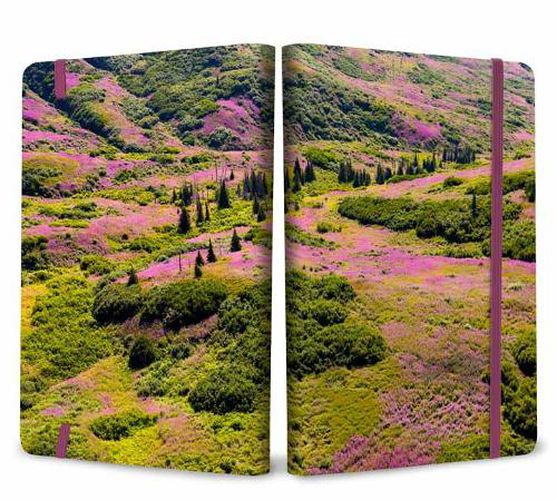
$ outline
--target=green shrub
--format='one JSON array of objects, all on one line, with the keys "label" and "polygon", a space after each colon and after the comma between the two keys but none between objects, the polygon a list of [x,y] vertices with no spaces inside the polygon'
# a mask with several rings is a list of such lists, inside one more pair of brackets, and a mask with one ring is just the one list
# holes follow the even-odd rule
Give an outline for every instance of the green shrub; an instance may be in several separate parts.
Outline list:
[{"label": "green shrub", "polygon": [[323,233],[332,232],[340,232],[341,228],[329,222],[323,221],[318,223],[316,228],[318,233],[325,234]]},{"label": "green shrub", "polygon": [[93,298],[91,283],[81,276],[66,275],[51,279],[48,283],[48,293],[37,297],[31,317],[32,328],[22,346],[22,361],[33,366],[38,373],[53,381],[71,377],[86,369],[100,359],[113,353],[110,335],[102,329],[98,329],[91,314]]},{"label": "green shrub", "polygon": [[135,340],[131,347],[128,362],[128,366],[132,369],[141,369],[148,366],[156,360],[156,353],[155,348],[151,339],[145,336],[141,336]]},{"label": "green shrub", "polygon": [[448,176],[450,177],[445,178],[443,182],[443,186],[444,188],[448,188],[457,186],[461,185],[464,181],[460,178],[452,176]]},{"label": "green shrub", "polygon": [[344,322],[347,316],[346,308],[340,303],[333,300],[318,299],[309,303],[307,309],[307,316],[317,321],[322,326],[327,326]]},{"label": "green shrub", "polygon": [[99,255],[90,254],[83,257],[80,262],[80,269],[85,272],[86,275],[93,275],[91,274],[103,275],[107,274],[113,271],[114,267],[110,261],[104,257]]},{"label": "green shrub", "polygon": [[48,267],[49,261],[47,250],[48,239],[41,235],[36,236],[27,236],[22,238],[21,255],[22,269],[27,270],[38,270]]},{"label": "green shrub", "polygon": [[528,330],[520,334],[512,346],[512,353],[519,367],[523,373],[529,376],[533,375],[536,371],[536,336],[534,330]]},{"label": "green shrub", "polygon": [[255,384],[244,375],[235,367],[223,367],[212,372],[198,383],[194,388],[189,395],[188,400],[194,410],[198,412],[205,411],[217,414],[225,414],[231,412],[243,412],[248,413],[254,410],[257,393],[257,388]]},{"label": "green shrub", "polygon": [[153,425],[156,421],[156,417],[148,415],[138,410],[132,410],[126,412],[114,415],[108,415],[100,416],[91,423],[90,427],[92,432],[100,439],[110,441],[117,441],[130,436],[139,430]]},{"label": "green shrub", "polygon": [[503,238],[503,256],[509,258],[533,262],[536,260],[535,236],[535,223],[531,220],[522,220],[510,223],[506,222],[504,225]]},{"label": "green shrub", "polygon": [[197,279],[177,282],[167,285],[152,288],[147,292],[141,316],[142,321],[150,322],[156,320],[161,320],[165,328],[178,331],[181,327],[196,323],[214,314],[227,296],[226,286],[220,281],[209,279]]},{"label": "green shrub", "polygon": [[94,300],[92,312],[93,316],[98,323],[103,325],[105,324],[122,322],[132,317],[138,313],[143,302],[141,290],[138,285],[128,286],[121,284],[110,284],[100,289],[97,293]]},{"label": "green shrub", "polygon": [[307,330],[308,334],[294,337],[290,336],[290,348],[288,352],[288,364],[289,372],[298,377],[311,373],[320,373],[334,366],[344,366],[350,368],[374,364],[385,358],[387,351],[387,346],[385,340],[376,329],[364,325],[342,323],[313,331]]},{"label": "green shrub", "polygon": [[509,398],[504,407],[504,415],[515,431],[519,434],[529,439],[535,440],[537,436],[537,425],[536,416],[537,412],[536,391],[537,393],[535,378],[524,378],[521,382],[517,390],[511,393]]}]

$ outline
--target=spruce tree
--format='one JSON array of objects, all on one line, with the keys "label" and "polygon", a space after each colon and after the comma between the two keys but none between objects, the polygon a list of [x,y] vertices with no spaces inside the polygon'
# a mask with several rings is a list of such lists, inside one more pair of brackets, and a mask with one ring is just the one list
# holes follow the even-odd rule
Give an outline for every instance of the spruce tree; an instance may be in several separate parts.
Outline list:
[{"label": "spruce tree", "polygon": [[252,212],[253,214],[257,214],[259,211],[260,204],[257,197],[254,197],[252,207]]},{"label": "spruce tree", "polygon": [[195,264],[194,269],[194,276],[196,279],[200,279],[202,276],[202,267],[197,264]]},{"label": "spruce tree", "polygon": [[295,170],[294,177],[294,181],[292,189],[293,192],[299,192],[301,189],[302,184],[300,174],[296,171]]},{"label": "spruce tree", "polygon": [[285,167],[284,170],[284,188],[285,192],[288,192],[290,188],[291,181],[290,180],[290,176],[289,172],[288,167]]},{"label": "spruce tree", "polygon": [[201,226],[203,224],[204,220],[203,206],[200,199],[199,200],[199,196],[196,201],[196,222],[197,226]]},{"label": "spruce tree", "polygon": [[474,191],[472,195],[471,208],[471,214],[473,218],[476,218],[478,214],[477,199],[476,193]]},{"label": "spruce tree", "polygon": [[306,183],[312,182],[316,179],[313,166],[311,162],[309,161],[308,160],[304,173],[304,179]]},{"label": "spruce tree", "polygon": [[385,181],[383,169],[381,165],[378,165],[376,173],[376,183],[379,184],[384,184]]},{"label": "spruce tree", "polygon": [[214,252],[211,239],[209,239],[209,244],[207,256],[207,262],[212,263],[216,262],[217,260],[217,258]]},{"label": "spruce tree", "polygon": [[188,206],[191,204],[192,200],[192,193],[193,195],[192,186],[188,183],[184,183],[183,188],[182,186],[181,194],[182,202],[184,206]]},{"label": "spruce tree", "polygon": [[205,263],[205,262],[200,252],[200,250],[198,250],[195,261],[195,265],[200,267],[204,265]]},{"label": "spruce tree", "polygon": [[218,191],[217,204],[218,208],[221,209],[230,208],[230,201],[225,181],[222,179],[220,187]]},{"label": "spruce tree", "polygon": [[136,272],[133,268],[131,268],[128,273],[128,277],[127,286],[137,285],[139,283],[139,279]]},{"label": "spruce tree", "polygon": [[208,203],[206,200],[205,205],[205,221],[209,222],[210,220],[210,212]]},{"label": "spruce tree", "polygon": [[179,218],[178,227],[178,233],[182,234],[186,234],[191,228],[191,224],[190,217],[188,211],[186,207],[182,207]]},{"label": "spruce tree", "polygon": [[171,204],[175,204],[177,197],[176,193],[176,189],[175,188],[172,190],[171,199]]},{"label": "spruce tree", "polygon": [[258,209],[257,216],[257,221],[260,222],[264,221],[266,218],[266,214],[262,204],[260,204]]},{"label": "spruce tree", "polygon": [[231,239],[230,250],[232,252],[236,252],[241,250],[241,242],[235,228],[234,227],[233,234]]}]

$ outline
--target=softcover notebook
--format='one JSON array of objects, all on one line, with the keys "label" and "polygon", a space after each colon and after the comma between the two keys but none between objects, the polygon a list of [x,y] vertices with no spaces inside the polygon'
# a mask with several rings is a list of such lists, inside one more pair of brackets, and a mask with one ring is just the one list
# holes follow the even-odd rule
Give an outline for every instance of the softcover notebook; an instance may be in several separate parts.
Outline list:
[{"label": "softcover notebook", "polygon": [[[525,64],[305,44],[283,48],[284,184],[288,390],[288,471],[308,475],[369,470],[525,454],[533,449],[536,438],[534,86],[532,71]],[[234,46],[32,64],[25,72],[23,91],[23,180],[21,442],[28,453],[117,463],[236,474],[259,474],[269,469],[269,362],[271,315],[271,254],[274,50],[264,45]]]},{"label": "softcover notebook", "polygon": [[536,438],[534,104],[534,82],[531,70],[524,64],[313,45],[287,46],[283,52],[286,216],[289,448],[288,467],[292,473],[309,474],[367,470],[522,454],[532,451]]},{"label": "softcover notebook", "polygon": [[32,64],[23,77],[23,181],[21,443],[28,453],[128,464],[242,474],[261,474],[269,469],[270,266],[271,258],[272,158],[274,48],[240,44],[235,46]]}]

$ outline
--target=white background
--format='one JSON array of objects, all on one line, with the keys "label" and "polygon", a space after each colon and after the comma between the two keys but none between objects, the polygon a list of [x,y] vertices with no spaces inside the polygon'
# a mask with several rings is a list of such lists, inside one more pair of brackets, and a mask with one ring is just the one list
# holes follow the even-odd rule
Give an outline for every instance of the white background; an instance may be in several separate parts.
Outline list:
[{"label": "white background", "polygon": [[[555,498],[555,473],[557,461],[557,399],[555,315],[557,300],[555,245],[555,222],[557,215],[557,132],[555,40],[556,18],[549,1],[403,1],[391,0],[359,2],[348,0],[310,2],[283,0],[250,2],[242,0],[168,1],[90,1],[2,1],[1,23],[0,192],[0,294],[1,319],[0,342],[0,489],[5,498],[176,498],[277,498],[306,496],[323,499],[357,495],[362,498],[488,498]],[[35,61],[186,48],[245,42],[284,45],[296,42],[312,42],[359,47],[524,61],[533,67],[536,77],[538,272],[539,443],[534,454],[520,458],[301,479],[286,473],[286,423],[284,305],[283,295],[284,243],[281,227],[283,222],[282,175],[276,175],[272,380],[272,471],[269,475],[251,478],[74,462],[26,456],[20,449],[18,435],[19,403],[19,284],[21,107],[21,71]],[[281,173],[282,151],[280,74],[277,74],[277,114],[275,166]]]}]

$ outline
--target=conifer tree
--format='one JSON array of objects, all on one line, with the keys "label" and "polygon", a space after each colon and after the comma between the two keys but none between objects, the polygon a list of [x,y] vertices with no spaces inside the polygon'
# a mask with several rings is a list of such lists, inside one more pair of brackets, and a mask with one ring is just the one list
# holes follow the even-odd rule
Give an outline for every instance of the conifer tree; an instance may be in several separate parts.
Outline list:
[{"label": "conifer tree", "polygon": [[200,250],[198,250],[195,261],[195,265],[200,267],[204,265],[205,263],[205,262],[200,252]]},{"label": "conifer tree", "polygon": [[258,198],[254,196],[252,208],[252,212],[253,214],[257,214],[259,211],[260,204]]},{"label": "conifer tree", "polygon": [[471,214],[473,218],[476,218],[478,214],[477,199],[476,193],[474,191],[472,195],[471,206]]},{"label": "conifer tree", "polygon": [[302,175],[296,171],[294,173],[294,181],[292,189],[293,192],[299,192],[301,189],[302,184],[300,175]]},{"label": "conifer tree", "polygon": [[209,239],[209,244],[207,256],[207,262],[212,263],[216,262],[217,260],[217,258],[214,252],[211,239]]},{"label": "conifer tree", "polygon": [[264,221],[266,218],[266,214],[262,204],[260,204],[258,209],[257,216],[257,221],[260,222]]},{"label": "conifer tree", "polygon": [[233,234],[231,239],[230,250],[232,252],[236,252],[241,250],[241,242],[235,228],[234,227]]},{"label": "conifer tree", "polygon": [[178,233],[182,234],[186,234],[191,228],[191,224],[190,217],[188,211],[186,207],[182,207],[179,218],[178,227]]},{"label": "conifer tree", "polygon": [[289,172],[288,167],[285,167],[284,170],[284,186],[285,192],[289,191],[291,182],[290,180],[290,176]]},{"label": "conifer tree", "polygon": [[128,277],[127,286],[137,285],[139,283],[139,279],[135,270],[136,269],[131,268],[128,273]]},{"label": "conifer tree", "polygon": [[308,160],[304,173],[304,179],[306,183],[312,182],[316,179],[314,169],[312,163]]},{"label": "conifer tree", "polygon": [[230,201],[225,181],[222,179],[220,187],[218,191],[217,201],[217,205],[220,210],[221,209],[230,208]]},{"label": "conifer tree", "polygon": [[184,206],[188,206],[191,205],[193,192],[192,187],[189,183],[184,183],[183,188],[182,186],[181,194],[182,202]]},{"label": "conifer tree", "polygon": [[201,266],[200,266],[197,264],[195,264],[194,269],[194,276],[196,279],[200,279],[201,278],[203,273],[202,270]]},{"label": "conifer tree", "polygon": [[231,181],[235,179],[235,176],[234,171],[232,168],[230,174],[229,178]]},{"label": "conifer tree", "polygon": [[297,158],[295,159],[294,168],[294,177],[299,179],[300,184],[304,184],[304,177],[299,159]]},{"label": "conifer tree", "polygon": [[171,204],[175,204],[177,197],[176,193],[176,189],[174,188],[173,188],[171,196]]},{"label": "conifer tree", "polygon": [[205,205],[205,221],[209,222],[210,220],[210,212],[208,203],[206,200]]},{"label": "conifer tree", "polygon": [[378,165],[376,173],[376,183],[379,184],[384,184],[385,181],[383,167],[380,165]]},{"label": "conifer tree", "polygon": [[196,201],[196,222],[197,226],[201,226],[203,224],[204,220],[203,206],[200,199],[199,200],[199,196]]}]

